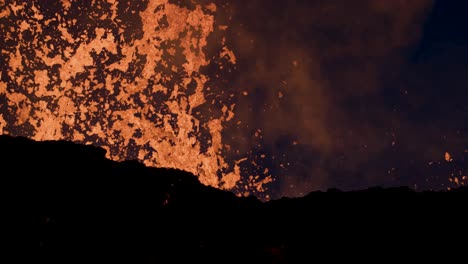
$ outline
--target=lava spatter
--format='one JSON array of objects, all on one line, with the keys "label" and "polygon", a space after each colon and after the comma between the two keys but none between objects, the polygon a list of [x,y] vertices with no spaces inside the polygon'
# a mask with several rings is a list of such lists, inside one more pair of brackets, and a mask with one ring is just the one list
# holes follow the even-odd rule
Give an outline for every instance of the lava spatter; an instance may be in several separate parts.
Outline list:
[{"label": "lava spatter", "polygon": [[[193,10],[173,4],[166,0],[151,0],[144,4],[114,0],[100,1],[64,1],[0,1],[0,20],[1,58],[6,64],[1,65],[0,98],[5,104],[0,115],[0,133],[29,137],[36,140],[68,140],[81,143],[98,145],[106,149],[108,157],[115,160],[137,159],[149,166],[177,168],[194,173],[203,184],[225,189],[234,189],[242,177],[239,163],[229,164],[222,154],[226,147],[223,143],[222,133],[224,124],[233,118],[234,104],[224,104],[218,116],[208,112],[208,120],[200,120],[194,114],[201,105],[211,104],[206,100],[207,82],[211,79],[200,70],[210,64],[204,50],[208,44],[208,37],[214,30],[216,5],[196,5]],[[217,58],[231,64],[236,64],[235,54],[222,43]],[[250,186],[263,192],[263,182],[256,182],[249,178]],[[202,135],[208,135],[209,141],[201,143]]]}]

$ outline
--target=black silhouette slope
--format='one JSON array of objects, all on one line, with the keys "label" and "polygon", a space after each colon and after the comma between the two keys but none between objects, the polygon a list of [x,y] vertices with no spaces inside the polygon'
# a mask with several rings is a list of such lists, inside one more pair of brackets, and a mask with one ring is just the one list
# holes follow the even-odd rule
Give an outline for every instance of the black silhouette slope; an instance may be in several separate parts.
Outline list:
[{"label": "black silhouette slope", "polygon": [[[361,255],[371,250],[376,254],[392,255],[406,251],[415,253],[414,243],[427,243],[423,250],[440,251],[438,240],[434,240],[434,234],[445,234],[443,241],[450,241],[448,235],[461,230],[452,228],[466,222],[465,209],[468,193],[465,188],[447,192],[436,192],[417,193],[407,188],[381,189],[377,188],[355,192],[341,192],[337,190],[312,193],[303,198],[285,199],[263,203],[254,198],[239,198],[230,193],[201,185],[193,175],[179,170],[148,168],[134,161],[116,162],[105,159],[105,150],[91,146],[84,146],[66,142],[36,142],[23,138],[0,136],[1,185],[10,206],[20,210],[32,208],[31,215],[17,217],[20,229],[33,230],[23,238],[39,243],[39,254],[34,262],[44,263],[179,263],[183,260],[224,263],[305,263],[321,257],[331,257],[325,249]],[[30,223],[39,218],[39,225]],[[393,244],[396,238],[398,247]]]}]

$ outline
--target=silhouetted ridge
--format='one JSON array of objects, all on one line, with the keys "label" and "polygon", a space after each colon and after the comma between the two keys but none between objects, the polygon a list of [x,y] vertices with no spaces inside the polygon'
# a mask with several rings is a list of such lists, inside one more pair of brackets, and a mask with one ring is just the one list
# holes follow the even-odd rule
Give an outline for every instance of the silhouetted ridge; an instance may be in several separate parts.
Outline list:
[{"label": "silhouetted ridge", "polygon": [[[30,252],[25,255],[37,256],[35,263],[179,263],[184,260],[223,263],[309,263],[319,257],[329,257],[323,250],[332,248],[336,250],[365,250],[380,254],[396,254],[392,241],[398,240],[398,248],[413,247],[414,242],[429,243],[426,239],[436,233],[449,234],[452,226],[467,222],[465,211],[468,192],[466,188],[445,192],[430,192],[418,193],[406,187],[385,189],[377,188],[352,192],[333,190],[326,192],[314,192],[302,198],[286,198],[265,203],[253,198],[238,198],[234,194],[201,185],[193,174],[173,169],[148,168],[135,161],[116,162],[106,159],[104,150],[91,146],[85,146],[62,141],[36,142],[23,138],[0,136],[1,185],[8,198],[7,203],[18,211],[25,211],[32,206],[32,213],[24,217],[14,212],[5,214],[20,225],[20,230],[34,230],[30,235],[39,245],[40,256]],[[434,247],[438,243],[432,239],[430,245]]]}]

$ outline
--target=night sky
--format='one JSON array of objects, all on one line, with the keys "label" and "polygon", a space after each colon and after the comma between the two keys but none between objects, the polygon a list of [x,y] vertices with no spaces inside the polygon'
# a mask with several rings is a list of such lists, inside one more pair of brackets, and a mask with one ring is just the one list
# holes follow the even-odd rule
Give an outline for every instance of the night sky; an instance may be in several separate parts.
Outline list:
[{"label": "night sky", "polygon": [[239,195],[254,194],[263,199],[304,195],[310,191],[337,188],[348,190],[379,186],[408,186],[417,190],[444,190],[468,184],[468,2],[460,0],[327,0],[298,0],[174,1],[160,0],[138,1],[109,0],[93,1],[20,1],[0,0],[0,88],[0,133],[27,137],[37,140],[66,140],[105,147],[108,157],[115,160],[136,159],[150,166],[179,168],[193,173],[205,184],[232,191]]}]

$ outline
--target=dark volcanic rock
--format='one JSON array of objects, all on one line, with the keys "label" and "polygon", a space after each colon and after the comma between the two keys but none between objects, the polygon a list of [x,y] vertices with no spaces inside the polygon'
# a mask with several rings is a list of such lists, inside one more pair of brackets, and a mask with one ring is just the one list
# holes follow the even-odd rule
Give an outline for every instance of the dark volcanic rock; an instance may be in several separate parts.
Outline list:
[{"label": "dark volcanic rock", "polygon": [[[367,251],[393,255],[413,247],[415,243],[426,243],[435,248],[445,240],[424,240],[437,234],[454,234],[466,229],[466,217],[463,213],[468,194],[466,188],[447,192],[433,192],[417,193],[408,188],[374,189],[352,192],[314,192],[302,198],[289,198],[263,203],[255,198],[239,198],[230,193],[201,185],[192,174],[176,170],[148,168],[134,161],[116,162],[105,159],[104,149],[79,145],[68,142],[36,142],[23,138],[0,136],[1,187],[3,193],[7,194],[7,203],[14,211],[5,215],[14,220],[21,230],[33,230],[19,239],[21,244],[32,237],[39,246],[39,256],[30,252],[24,255],[36,256],[35,263],[179,263],[183,260],[224,263],[307,263],[319,257],[331,257],[323,250],[344,250],[365,255]],[[12,212],[28,211],[30,207],[32,214],[17,214]]]}]

